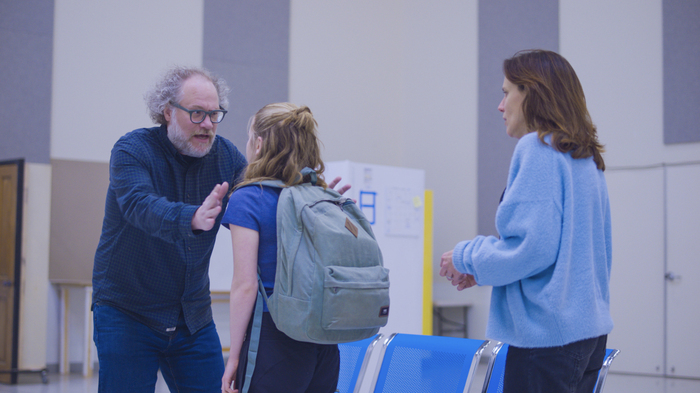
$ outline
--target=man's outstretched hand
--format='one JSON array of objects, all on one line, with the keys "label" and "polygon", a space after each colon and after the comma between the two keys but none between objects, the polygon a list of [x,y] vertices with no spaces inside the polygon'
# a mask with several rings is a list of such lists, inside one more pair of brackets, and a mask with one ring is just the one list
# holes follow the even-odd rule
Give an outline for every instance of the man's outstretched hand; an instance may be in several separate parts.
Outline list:
[{"label": "man's outstretched hand", "polygon": [[216,219],[222,209],[222,201],[228,191],[229,187],[227,181],[221,184],[217,184],[202,204],[196,211],[192,219],[192,230],[199,230],[208,231],[212,229],[216,221]]}]

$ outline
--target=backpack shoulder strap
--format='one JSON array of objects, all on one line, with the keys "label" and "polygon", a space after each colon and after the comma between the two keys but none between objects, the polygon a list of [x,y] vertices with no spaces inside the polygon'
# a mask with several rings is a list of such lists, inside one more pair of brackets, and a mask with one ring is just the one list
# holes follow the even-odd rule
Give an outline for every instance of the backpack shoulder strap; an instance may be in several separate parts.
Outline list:
[{"label": "backpack shoulder strap", "polygon": [[278,188],[286,188],[287,186],[280,180],[264,180],[260,181],[247,184],[246,186],[255,185],[260,185]]},{"label": "backpack shoulder strap", "polygon": [[317,176],[316,171],[308,167],[304,167],[301,171],[302,176],[310,175],[310,180],[311,184],[315,186],[317,183]]},{"label": "backpack shoulder strap", "polygon": [[268,298],[260,276],[260,269],[258,266],[258,280],[259,290],[256,298],[256,302],[253,315],[253,321],[251,329],[250,340],[247,359],[245,378],[241,392],[246,393],[249,391],[255,367],[259,345],[261,331],[263,308],[263,297],[266,303]]},{"label": "backpack shoulder strap", "polygon": [[[284,182],[280,180],[264,180],[251,183],[247,185],[261,185],[280,188],[287,188]],[[302,176],[309,175],[310,183],[315,186],[317,183],[318,178],[315,170],[308,167],[304,167],[301,171]]]}]

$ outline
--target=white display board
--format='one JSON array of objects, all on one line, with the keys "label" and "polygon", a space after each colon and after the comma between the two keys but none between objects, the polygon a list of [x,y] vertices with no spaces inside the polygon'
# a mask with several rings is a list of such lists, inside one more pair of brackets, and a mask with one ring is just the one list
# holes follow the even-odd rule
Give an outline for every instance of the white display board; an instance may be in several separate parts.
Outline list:
[{"label": "white display board", "polygon": [[[344,178],[339,185],[350,184],[351,188],[345,195],[355,200],[370,222],[382,252],[385,266],[390,270],[390,290],[391,302],[389,322],[381,331],[386,334],[396,332],[422,334],[423,302],[423,254],[424,222],[424,194],[425,174],[423,170],[340,161],[326,163],[325,177],[328,182],[337,176]],[[230,233],[227,229],[222,227],[219,231],[211,260],[209,275],[213,292],[228,292],[230,288],[233,271],[233,260]]]},{"label": "white display board", "polygon": [[357,163],[349,161],[326,162],[325,180],[330,181],[337,176],[343,177],[340,185],[351,184],[351,188],[345,195],[354,199],[370,222],[382,252],[385,267],[390,270],[390,290],[391,304],[389,322],[381,331],[384,335],[396,332],[416,334],[422,334],[423,304],[424,189],[425,185],[425,171],[416,169]]}]

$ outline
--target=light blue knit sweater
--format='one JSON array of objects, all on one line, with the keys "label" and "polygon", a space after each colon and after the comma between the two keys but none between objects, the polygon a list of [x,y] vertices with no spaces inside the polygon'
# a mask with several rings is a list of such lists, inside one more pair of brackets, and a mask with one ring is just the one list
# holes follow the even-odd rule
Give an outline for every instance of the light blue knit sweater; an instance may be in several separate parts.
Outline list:
[{"label": "light blue knit sweater", "polygon": [[513,154],[505,193],[496,215],[496,225],[500,238],[479,236],[472,240],[458,243],[454,249],[453,260],[456,270],[474,275],[478,285],[493,285],[490,312],[486,334],[488,338],[525,348],[558,346],[610,333],[613,327],[609,309],[609,283],[612,253],[611,242],[611,221],[606,182],[602,171],[598,170],[592,158],[576,159],[540,142],[535,131],[520,138]]}]

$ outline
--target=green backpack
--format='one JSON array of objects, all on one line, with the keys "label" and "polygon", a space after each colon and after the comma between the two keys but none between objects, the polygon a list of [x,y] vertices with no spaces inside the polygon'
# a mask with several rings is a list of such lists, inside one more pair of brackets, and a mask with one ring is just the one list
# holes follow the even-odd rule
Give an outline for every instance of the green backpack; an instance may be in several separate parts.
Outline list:
[{"label": "green backpack", "polygon": [[335,344],[360,340],[374,335],[388,322],[389,306],[389,270],[383,267],[382,255],[370,225],[362,212],[350,198],[343,197],[334,190],[316,186],[317,174],[309,168],[303,168],[302,175],[309,175],[311,182],[287,187],[280,181],[261,181],[262,185],[282,188],[277,206],[277,266],[273,294],[268,298],[258,275],[259,290],[254,313],[244,393],[252,376],[259,338],[262,315],[262,298],[266,301],[272,318],[277,328],[294,340],[322,344]]}]

